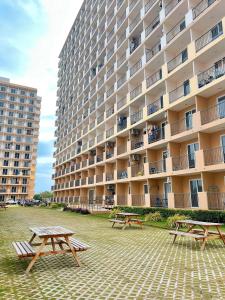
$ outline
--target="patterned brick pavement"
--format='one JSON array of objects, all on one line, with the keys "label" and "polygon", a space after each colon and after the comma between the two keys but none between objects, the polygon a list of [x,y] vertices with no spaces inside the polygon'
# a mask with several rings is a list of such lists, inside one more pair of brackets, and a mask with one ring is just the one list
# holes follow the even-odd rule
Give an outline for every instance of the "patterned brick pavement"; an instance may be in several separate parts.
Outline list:
[{"label": "patterned brick pavement", "polygon": [[[143,230],[134,227],[123,231],[111,228],[111,224],[106,220],[90,216],[85,216],[45,209],[33,208],[10,208],[5,212],[0,210],[0,300],[7,300],[16,299],[27,300],[49,299],[53,300],[70,299],[78,299],[82,300],[95,299],[121,300],[126,299],[208,299],[225,299],[225,249],[220,241],[209,242],[205,251],[201,252],[195,242],[184,238],[174,245],[171,244],[172,238],[166,230],[157,229],[146,226]],[[24,273],[28,261],[19,261],[10,243],[15,240],[28,240],[30,236],[28,227],[35,225],[61,225],[74,230],[78,238],[90,244],[92,248],[88,251],[80,254],[82,268],[75,267],[71,255],[60,255],[41,258],[27,277]]]}]

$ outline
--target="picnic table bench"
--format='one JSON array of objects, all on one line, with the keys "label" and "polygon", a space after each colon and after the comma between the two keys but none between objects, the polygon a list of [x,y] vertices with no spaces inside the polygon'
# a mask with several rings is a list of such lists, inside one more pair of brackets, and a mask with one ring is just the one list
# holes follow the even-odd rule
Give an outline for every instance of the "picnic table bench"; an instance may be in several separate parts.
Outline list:
[{"label": "picnic table bench", "polygon": [[[141,215],[134,213],[117,213],[115,218],[113,219],[108,220],[113,223],[112,226],[113,228],[116,223],[119,224],[123,225],[122,228],[123,231],[127,226],[127,225],[131,226],[132,224],[136,224],[141,226],[142,229],[143,223],[144,221],[140,219],[140,217]],[[135,217],[137,218],[134,218]]]},{"label": "picnic table bench", "polygon": [[[201,250],[205,249],[206,242],[209,240],[216,239],[221,239],[225,245],[225,233],[221,232],[220,228],[223,224],[220,223],[204,222],[192,220],[180,220],[176,222],[176,230],[170,231],[169,230],[169,234],[174,235],[174,239],[173,242],[174,244],[177,237],[178,236],[189,237],[193,238],[197,241],[202,240],[203,244],[202,242]],[[187,231],[181,231],[179,230],[182,225],[186,225],[187,227]],[[210,226],[216,228],[216,230],[209,230]]]},{"label": "picnic table bench", "polygon": [[[30,273],[29,272],[38,258],[41,256],[53,255],[58,254],[72,253],[75,260],[80,267],[80,262],[76,252],[85,251],[90,247],[86,244],[76,239],[71,237],[75,233],[60,226],[52,226],[50,227],[34,227],[29,229],[33,232],[33,234],[29,242],[25,241],[13,242],[12,244],[16,251],[19,258],[23,258],[32,257],[32,259],[26,270],[26,273]],[[44,246],[52,246],[52,250],[48,250],[44,251]],[[42,241],[34,242],[33,241],[37,237]],[[39,247],[36,252],[32,246],[39,246]],[[57,244],[61,250],[57,250],[56,248]],[[66,246],[66,248],[63,247]]]},{"label": "picnic table bench", "polygon": [[7,206],[5,202],[0,202],[0,208],[5,209],[6,211]]}]

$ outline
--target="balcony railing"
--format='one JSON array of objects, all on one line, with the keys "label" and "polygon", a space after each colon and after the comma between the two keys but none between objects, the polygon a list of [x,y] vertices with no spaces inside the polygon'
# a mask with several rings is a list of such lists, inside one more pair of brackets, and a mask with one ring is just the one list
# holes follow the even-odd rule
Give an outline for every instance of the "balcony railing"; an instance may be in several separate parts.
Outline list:
[{"label": "balcony railing", "polygon": [[149,165],[149,174],[156,174],[166,172],[166,161],[164,160],[157,160],[159,161],[150,162]]},{"label": "balcony railing", "polygon": [[201,124],[203,125],[214,121],[215,120],[224,119],[225,117],[225,100],[224,100],[213,106],[208,108],[205,110],[201,111]]},{"label": "balcony railing", "polygon": [[188,59],[188,53],[186,48],[185,50],[184,50],[175,57],[175,58],[168,62],[168,71],[169,73],[175,69],[177,67],[183,63]]},{"label": "balcony railing", "polygon": [[125,83],[127,78],[125,74],[124,76],[120,78],[117,82],[117,89],[118,89]]},{"label": "balcony railing", "polygon": [[208,7],[212,5],[216,0],[203,0],[201,1],[194,7],[192,11],[193,13],[193,19],[197,18],[201,13],[205,11]]},{"label": "balcony railing", "polygon": [[102,114],[98,117],[97,118],[97,124],[101,124],[99,123],[103,122],[104,118],[104,113]]},{"label": "balcony railing", "polygon": [[113,94],[114,90],[114,85],[108,90],[107,90],[106,94],[107,98],[111,96]]},{"label": "balcony railing", "polygon": [[224,164],[225,162],[225,147],[218,147],[216,148],[208,149],[204,150],[204,161],[206,166],[218,164]]},{"label": "balcony railing", "polygon": [[168,43],[176,36],[182,31],[186,28],[186,24],[185,19],[183,19],[177,23],[167,34],[166,36],[167,42]]},{"label": "balcony railing", "polygon": [[96,160],[97,163],[103,161],[103,154],[98,154]]},{"label": "balcony railing", "polygon": [[120,155],[126,152],[127,152],[127,143],[126,142],[122,144],[117,147],[117,155]]},{"label": "balcony railing", "polygon": [[160,98],[151,103],[147,106],[147,114],[150,115],[154,113],[163,108],[163,96],[160,97]]},{"label": "balcony railing", "polygon": [[132,206],[144,206],[145,204],[145,196],[143,195],[131,195]]},{"label": "balcony railing", "polygon": [[190,92],[190,84],[188,79],[187,81],[185,81],[182,85],[170,92],[169,93],[169,102],[171,103],[189,94]]},{"label": "balcony railing", "polygon": [[94,137],[93,140],[92,138],[89,142],[89,147],[92,147],[94,145],[95,141]]},{"label": "balcony railing", "polygon": [[104,102],[104,95],[102,95],[102,96],[98,98],[97,103],[98,107],[99,106]]},{"label": "balcony railing", "polygon": [[88,177],[88,184],[94,184],[94,176],[90,176],[92,177]]},{"label": "balcony railing", "polygon": [[127,179],[128,177],[128,175],[127,170],[119,170],[121,171],[117,171],[117,179]]},{"label": "balcony railing", "polygon": [[150,206],[153,207],[168,207],[168,200],[164,195],[160,194],[150,194]]},{"label": "balcony railing", "polygon": [[85,161],[82,161],[82,168],[86,167],[87,165],[87,160],[83,160]]},{"label": "balcony railing", "polygon": [[114,28],[108,33],[107,38],[107,42],[109,42],[109,41],[112,37],[114,33]]},{"label": "balcony railing", "polygon": [[225,210],[225,193],[223,192],[208,192],[207,194],[208,204],[208,208],[214,210]]},{"label": "balcony railing", "polygon": [[172,161],[173,171],[183,170],[193,168],[195,168],[196,164],[195,157],[195,155],[190,155],[186,154],[178,157],[172,157]]},{"label": "balcony railing", "polygon": [[138,139],[132,140],[131,143],[131,150],[133,150],[137,149],[141,147],[143,147],[144,144],[143,139],[144,138],[140,138]]},{"label": "balcony railing", "polygon": [[174,196],[175,204],[175,208],[187,208],[198,207],[198,194],[196,193],[175,193]]},{"label": "balcony railing", "polygon": [[158,53],[161,51],[161,43],[160,41],[158,42],[150,49],[146,49],[146,62],[147,62]]},{"label": "balcony railing", "polygon": [[86,185],[86,178],[82,178],[81,181],[81,185]]},{"label": "balcony railing", "polygon": [[163,139],[165,139],[165,132],[163,128],[156,128],[154,129],[151,130],[151,133],[148,134],[148,142],[149,144],[159,141]]},{"label": "balcony railing", "polygon": [[162,71],[161,69],[159,70],[146,79],[146,87],[148,88],[153,85],[158,81],[162,79]]},{"label": "balcony railing", "polygon": [[199,38],[197,39],[195,43],[196,51],[197,52],[199,51],[214,40],[223,34],[223,29],[222,22],[220,22],[212,28],[207,32]]},{"label": "balcony railing", "polygon": [[106,113],[106,118],[107,118],[114,114],[114,106],[113,106],[107,110]]},{"label": "balcony railing", "polygon": [[114,155],[114,150],[109,150],[111,151],[106,151],[106,159],[109,159],[113,157]]},{"label": "balcony railing", "polygon": [[145,30],[145,37],[147,38],[150,34],[160,23],[160,19],[159,14],[153,21]]},{"label": "balcony railing", "polygon": [[123,63],[124,61],[125,63],[126,57],[126,52],[118,59],[117,64],[117,68],[119,68]]},{"label": "balcony railing", "polygon": [[124,106],[126,105],[127,99],[125,96],[124,98],[120,99],[117,104],[117,110],[118,110]]},{"label": "balcony railing", "polygon": [[131,166],[131,175],[132,177],[143,176],[144,174],[144,165],[138,164]]},{"label": "balcony railing", "polygon": [[106,74],[107,79],[113,74],[114,70],[114,64],[107,72],[107,76]]},{"label": "balcony railing", "polygon": [[126,39],[126,31],[124,31],[120,36],[117,41],[117,47],[118,49],[121,45]]},{"label": "balcony railing", "polygon": [[166,5],[165,10],[165,14],[166,16],[176,7],[179,2],[181,2],[181,0],[173,0],[171,1]]},{"label": "balcony railing", "polygon": [[132,125],[138,122],[143,119],[143,110],[140,110],[140,111],[133,113],[130,117],[131,125]]},{"label": "balcony railing", "polygon": [[199,88],[200,88],[223,76],[225,75],[225,58],[223,58],[215,63],[214,65],[207,70],[203,72],[198,75],[198,84]]},{"label": "balcony railing", "polygon": [[99,134],[97,137],[97,141],[98,143],[102,141],[104,137],[104,135],[103,134]]},{"label": "balcony railing", "polygon": [[130,77],[133,76],[136,72],[142,68],[142,59],[140,59],[137,63],[130,68]]},{"label": "balcony railing", "polygon": [[107,130],[106,131],[106,138],[107,138],[111,137],[114,133],[114,127],[111,128]]},{"label": "balcony railing", "polygon": [[135,1],[137,0],[133,0],[129,5],[129,11],[131,11],[133,9],[137,2]]},{"label": "balcony railing", "polygon": [[139,22],[141,20],[140,13],[138,13],[138,14],[132,22],[129,27],[129,32],[131,33],[136,26]]},{"label": "balcony railing", "polygon": [[114,180],[114,173],[106,173],[106,181],[110,181]]},{"label": "balcony railing", "polygon": [[193,128],[193,115],[191,114],[189,114],[186,118],[179,120],[171,124],[171,134],[172,136],[180,133],[184,132]]},{"label": "balcony railing", "polygon": [[125,11],[122,16],[118,19],[117,24],[117,28],[121,27],[120,26],[126,18],[126,11]]},{"label": "balcony railing", "polygon": [[140,85],[133,89],[130,93],[130,100],[132,100],[138,96],[142,93],[142,84],[140,84]]},{"label": "balcony railing", "polygon": [[117,195],[117,205],[124,206],[126,206],[128,203],[128,199],[127,195]]},{"label": "balcony railing", "polygon": [[114,47],[110,49],[107,53],[107,60],[109,60],[112,56],[114,53]]},{"label": "balcony railing", "polygon": [[75,186],[80,186],[80,179],[76,179],[75,182]]},{"label": "balcony railing", "polygon": [[147,13],[157,0],[150,0],[149,2],[145,4],[145,13]]}]

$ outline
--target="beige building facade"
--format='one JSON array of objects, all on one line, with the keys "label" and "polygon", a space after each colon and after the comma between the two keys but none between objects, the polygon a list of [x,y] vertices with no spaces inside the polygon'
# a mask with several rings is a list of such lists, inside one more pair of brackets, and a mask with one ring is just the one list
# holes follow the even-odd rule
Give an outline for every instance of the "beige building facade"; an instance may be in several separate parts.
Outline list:
[{"label": "beige building facade", "polygon": [[0,201],[32,199],[34,194],[37,149],[39,129],[41,98],[37,96],[37,89],[13,83],[7,78],[0,77]]},{"label": "beige building facade", "polygon": [[78,14],[60,54],[58,78],[56,133],[54,173],[53,178],[55,182],[53,188],[55,201],[79,204],[107,204],[136,206],[204,209],[224,209],[225,205],[225,23],[225,1],[221,0],[149,0],[131,0],[97,1],[85,0]]}]

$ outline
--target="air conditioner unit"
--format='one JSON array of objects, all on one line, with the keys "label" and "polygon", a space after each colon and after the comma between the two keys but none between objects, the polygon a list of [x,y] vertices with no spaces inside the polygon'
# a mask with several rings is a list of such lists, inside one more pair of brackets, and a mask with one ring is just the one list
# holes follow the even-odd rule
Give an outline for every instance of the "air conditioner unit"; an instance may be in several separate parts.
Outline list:
[{"label": "air conditioner unit", "polygon": [[140,135],[140,130],[136,128],[132,128],[134,129],[131,129],[131,135],[137,136]]},{"label": "air conditioner unit", "polygon": [[109,148],[113,148],[114,146],[114,142],[109,141],[107,142],[106,143],[106,147]]},{"label": "air conditioner unit", "polygon": [[138,154],[135,154],[131,155],[131,160],[134,161],[139,161],[141,158],[142,157]]},{"label": "air conditioner unit", "polygon": [[114,191],[114,185],[108,185],[107,188],[108,191]]},{"label": "air conditioner unit", "polygon": [[90,154],[91,156],[95,156],[96,154],[96,150],[90,150]]}]

